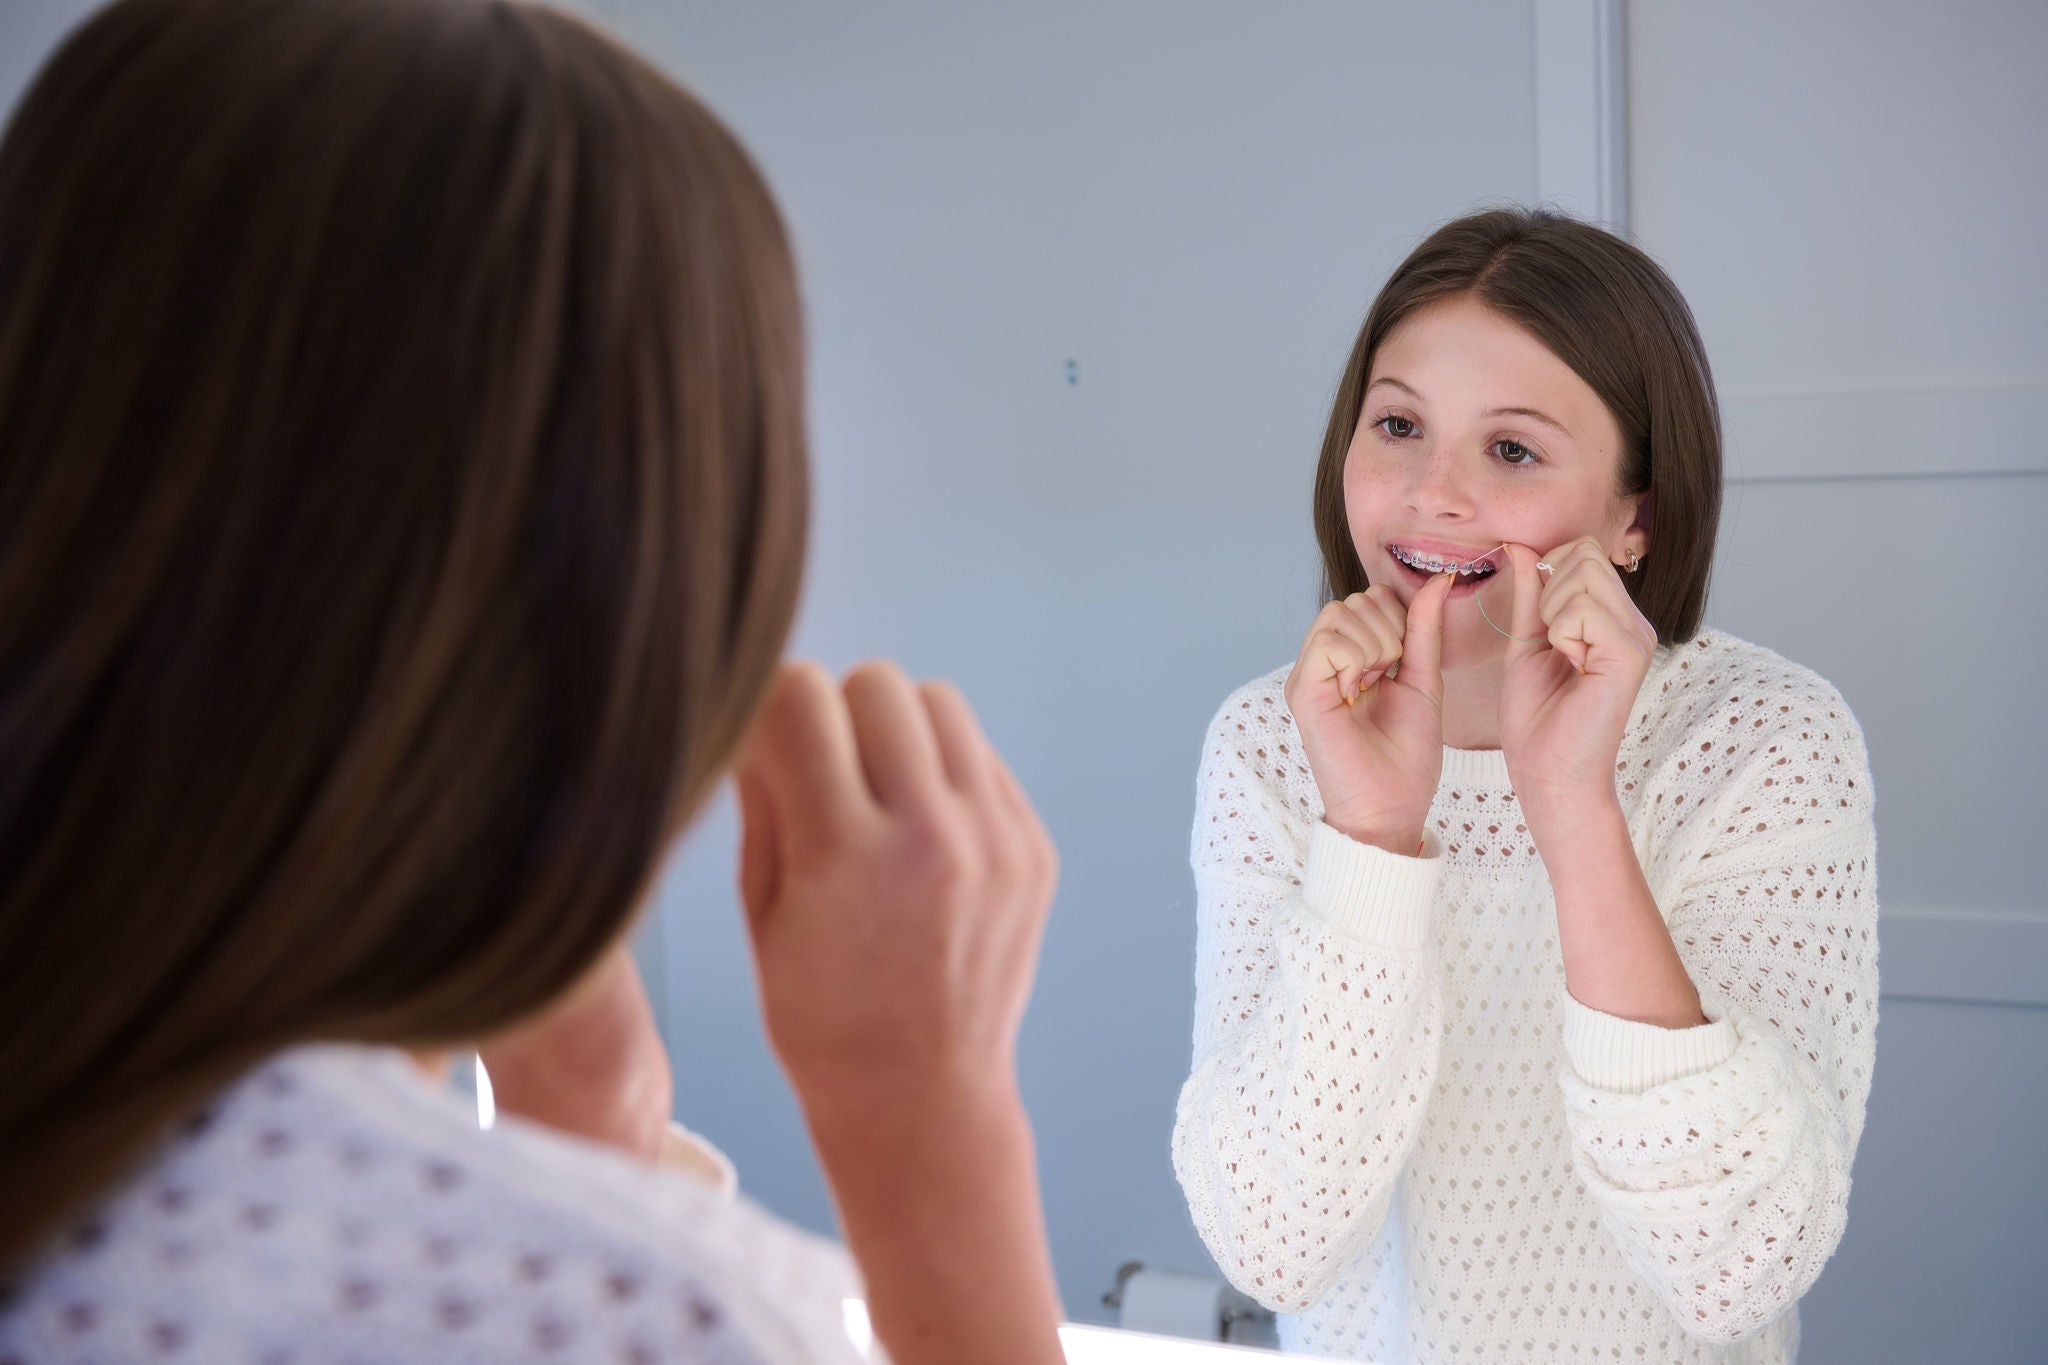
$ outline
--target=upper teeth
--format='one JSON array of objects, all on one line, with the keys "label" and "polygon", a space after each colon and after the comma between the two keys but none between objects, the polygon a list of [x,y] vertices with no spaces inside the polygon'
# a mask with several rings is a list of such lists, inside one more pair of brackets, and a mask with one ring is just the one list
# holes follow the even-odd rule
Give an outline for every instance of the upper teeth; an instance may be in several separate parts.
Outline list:
[{"label": "upper teeth", "polygon": [[1492,572],[1494,567],[1490,561],[1484,560],[1464,561],[1442,558],[1396,546],[1390,548],[1392,554],[1401,561],[1424,572],[1433,573],[1452,571],[1462,574],[1474,574]]}]

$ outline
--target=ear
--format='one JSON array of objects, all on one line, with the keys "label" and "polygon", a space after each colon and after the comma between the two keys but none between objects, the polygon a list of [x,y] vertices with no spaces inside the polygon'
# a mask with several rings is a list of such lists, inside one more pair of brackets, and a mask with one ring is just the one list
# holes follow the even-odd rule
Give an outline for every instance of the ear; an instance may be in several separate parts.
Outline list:
[{"label": "ear", "polygon": [[1634,549],[1639,556],[1647,557],[1652,541],[1654,517],[1654,490],[1646,490],[1633,498],[1634,514],[1625,539],[1628,546]]}]

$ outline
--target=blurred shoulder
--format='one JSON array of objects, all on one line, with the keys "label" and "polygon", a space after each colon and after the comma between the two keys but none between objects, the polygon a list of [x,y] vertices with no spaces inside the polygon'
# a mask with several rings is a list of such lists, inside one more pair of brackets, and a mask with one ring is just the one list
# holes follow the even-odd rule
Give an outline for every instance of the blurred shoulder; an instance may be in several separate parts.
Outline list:
[{"label": "blurred shoulder", "polygon": [[236,1362],[310,1338],[349,1358],[399,1360],[431,1355],[514,1362],[547,1359],[762,1359],[762,1344],[798,1340],[815,1349],[803,1359],[848,1359],[839,1306],[856,1281],[843,1253],[698,1180],[638,1163],[601,1147],[513,1121],[481,1132],[473,1106],[427,1082],[400,1052],[336,1044],[296,1049],[269,1060],[196,1114],[125,1182],[47,1248],[0,1317],[0,1356],[58,1360],[83,1319],[104,1337],[173,1342],[186,1358]]}]

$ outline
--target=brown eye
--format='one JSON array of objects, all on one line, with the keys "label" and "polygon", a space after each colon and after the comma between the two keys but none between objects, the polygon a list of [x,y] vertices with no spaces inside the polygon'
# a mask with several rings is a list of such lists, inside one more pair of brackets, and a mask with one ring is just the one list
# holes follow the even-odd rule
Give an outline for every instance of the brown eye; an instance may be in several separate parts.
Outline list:
[{"label": "brown eye", "polygon": [[1512,465],[1522,465],[1535,463],[1537,458],[1534,452],[1512,440],[1502,440],[1495,443],[1494,450],[1497,458],[1504,463]]},{"label": "brown eye", "polygon": [[1381,419],[1375,424],[1384,430],[1387,435],[1395,439],[1405,439],[1413,435],[1417,426],[1409,419],[1396,415],[1390,415]]}]

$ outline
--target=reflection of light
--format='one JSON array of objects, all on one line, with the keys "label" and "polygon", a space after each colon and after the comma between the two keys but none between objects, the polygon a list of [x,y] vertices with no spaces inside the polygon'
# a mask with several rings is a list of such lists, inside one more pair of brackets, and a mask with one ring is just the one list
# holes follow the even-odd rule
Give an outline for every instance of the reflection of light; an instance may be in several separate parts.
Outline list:
[{"label": "reflection of light", "polygon": [[479,1127],[489,1130],[495,1123],[495,1105],[493,1088],[482,1060],[479,1056],[474,1063],[474,1071]]},{"label": "reflection of light", "polygon": [[[1067,1365],[1249,1365],[1261,1358],[1278,1359],[1277,1353],[1222,1344],[1069,1324],[1058,1329]],[[873,1335],[864,1303],[856,1298],[842,1301],[847,1335],[864,1356],[873,1347]]]},{"label": "reflection of light", "polygon": [[873,1346],[873,1334],[863,1300],[848,1298],[843,1301],[843,1313],[846,1332],[860,1354],[864,1357],[869,1354]]}]

